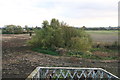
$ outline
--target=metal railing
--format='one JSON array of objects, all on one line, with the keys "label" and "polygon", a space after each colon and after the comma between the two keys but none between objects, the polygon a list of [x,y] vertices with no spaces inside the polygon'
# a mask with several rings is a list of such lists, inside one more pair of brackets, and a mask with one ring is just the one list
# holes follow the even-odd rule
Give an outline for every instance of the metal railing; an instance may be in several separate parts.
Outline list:
[{"label": "metal railing", "polygon": [[114,75],[109,72],[108,72],[105,70],[101,68],[82,68],[66,67],[37,67],[27,78],[26,80],[47,80],[45,79],[49,80],[53,79],[51,80],[119,80],[119,79],[118,77]]}]

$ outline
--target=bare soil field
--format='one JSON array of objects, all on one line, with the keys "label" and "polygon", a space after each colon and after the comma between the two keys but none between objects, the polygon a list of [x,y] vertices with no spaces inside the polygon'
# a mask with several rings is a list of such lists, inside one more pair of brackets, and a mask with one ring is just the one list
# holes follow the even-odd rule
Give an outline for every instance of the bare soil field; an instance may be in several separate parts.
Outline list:
[{"label": "bare soil field", "polygon": [[45,54],[39,53],[32,51],[31,51],[30,47],[26,45],[26,41],[32,38],[27,34],[21,34],[17,35],[11,34],[3,34],[2,39],[2,54],[3,52],[2,60],[2,74],[3,78],[27,78],[27,77],[36,67],[41,66],[48,66],[46,67],[55,66],[60,67],[64,66],[69,67],[86,67],[97,67],[105,69],[110,72],[118,76],[118,65],[120,62],[117,60],[97,60],[85,59],[73,57],[56,56],[47,55]]}]

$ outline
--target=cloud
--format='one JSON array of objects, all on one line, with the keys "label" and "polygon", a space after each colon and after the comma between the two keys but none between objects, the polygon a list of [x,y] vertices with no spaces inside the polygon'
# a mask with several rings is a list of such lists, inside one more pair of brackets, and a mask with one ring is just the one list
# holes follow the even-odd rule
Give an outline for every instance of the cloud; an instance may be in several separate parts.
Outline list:
[{"label": "cloud", "polygon": [[42,21],[45,20],[49,20],[52,18],[57,18],[61,20],[59,21],[64,21],[73,26],[83,26],[81,25],[88,26],[117,26],[117,8],[118,0],[82,0],[0,0],[0,26],[3,26],[7,24],[12,24],[24,26],[24,25],[33,26],[41,26]]}]

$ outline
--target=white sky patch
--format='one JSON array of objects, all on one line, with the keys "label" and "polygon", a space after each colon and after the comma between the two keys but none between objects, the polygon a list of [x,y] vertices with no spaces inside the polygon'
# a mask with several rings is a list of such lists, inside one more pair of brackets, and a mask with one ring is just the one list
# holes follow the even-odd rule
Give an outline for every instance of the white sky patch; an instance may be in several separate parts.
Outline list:
[{"label": "white sky patch", "polygon": [[72,26],[79,27],[83,26],[90,27],[100,27],[117,26],[118,24],[118,1],[120,0],[0,0],[0,27],[2,27],[5,25],[11,24],[24,26],[27,25],[31,27],[40,26],[43,20],[49,20],[49,22],[52,18],[56,18],[60,20],[61,21],[63,21]]}]

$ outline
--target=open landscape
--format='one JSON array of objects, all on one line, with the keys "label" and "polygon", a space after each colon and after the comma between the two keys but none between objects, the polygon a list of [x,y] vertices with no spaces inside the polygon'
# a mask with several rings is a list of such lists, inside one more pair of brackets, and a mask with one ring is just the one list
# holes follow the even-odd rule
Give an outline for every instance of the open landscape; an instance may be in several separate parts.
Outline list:
[{"label": "open landscape", "polygon": [[[105,69],[115,75],[119,76],[119,74],[118,70],[119,66],[118,65],[120,64],[119,60],[116,59],[100,60],[78,57],[70,56],[57,56],[40,53],[35,51],[31,50],[31,47],[26,44],[27,42],[27,40],[31,40],[31,36],[28,35],[30,34],[3,34],[2,37],[2,45],[3,45],[2,49],[3,55],[2,60],[3,58],[2,67],[2,74],[3,78],[21,78],[25,79],[35,68],[39,66],[56,67],[66,66],[67,67],[81,67],[79,68],[86,67],[84,68],[90,67],[94,68],[96,67]],[[109,42],[107,43],[113,42],[118,40],[117,32],[115,31],[110,32],[108,31],[104,33],[105,32],[93,31],[87,31],[87,33],[89,33],[92,38],[94,42]],[[94,51],[93,54],[101,56],[101,54],[106,55],[104,54],[108,55],[108,53],[99,51]],[[119,54],[116,52],[114,52],[117,56]],[[113,54],[113,52],[111,53]],[[109,54],[111,54],[110,52]]]},{"label": "open landscape", "polygon": [[120,26],[119,18],[120,14],[120,1],[116,0],[109,0],[109,2],[104,0],[0,0],[0,8],[1,12],[0,17],[0,33],[1,47],[0,66],[1,71],[0,76],[0,80],[2,74],[2,80],[42,80],[40,79],[49,80],[89,80],[109,80],[107,79],[113,80],[120,79],[120,54],[119,50],[120,44],[119,40]]}]

